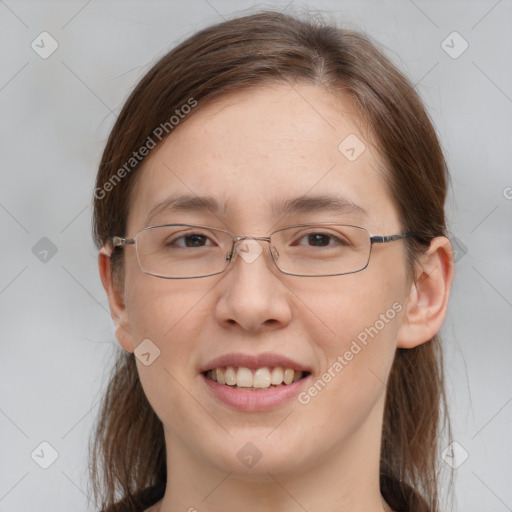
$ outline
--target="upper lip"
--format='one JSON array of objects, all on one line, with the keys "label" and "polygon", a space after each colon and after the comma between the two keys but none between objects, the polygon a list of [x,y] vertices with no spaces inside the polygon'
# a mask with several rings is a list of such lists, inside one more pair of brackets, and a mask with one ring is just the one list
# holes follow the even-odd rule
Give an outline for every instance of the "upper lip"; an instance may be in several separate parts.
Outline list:
[{"label": "upper lip", "polygon": [[309,368],[283,355],[271,353],[252,354],[234,353],[230,353],[215,358],[211,360],[202,367],[200,371],[205,372],[215,368],[228,366],[241,367],[245,367],[251,369],[256,369],[266,367],[277,367],[290,368],[297,371],[310,372]]}]

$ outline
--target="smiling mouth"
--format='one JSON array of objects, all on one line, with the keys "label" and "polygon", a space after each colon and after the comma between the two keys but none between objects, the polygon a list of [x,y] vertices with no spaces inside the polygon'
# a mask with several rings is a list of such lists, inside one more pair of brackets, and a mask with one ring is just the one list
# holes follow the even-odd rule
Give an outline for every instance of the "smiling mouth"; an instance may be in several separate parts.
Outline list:
[{"label": "smiling mouth", "polygon": [[286,386],[305,378],[311,373],[308,372],[295,370],[291,368],[275,367],[264,367],[252,370],[246,367],[226,366],[228,367],[219,367],[203,372],[203,374],[206,378],[235,389],[247,391],[263,391],[277,387]]}]

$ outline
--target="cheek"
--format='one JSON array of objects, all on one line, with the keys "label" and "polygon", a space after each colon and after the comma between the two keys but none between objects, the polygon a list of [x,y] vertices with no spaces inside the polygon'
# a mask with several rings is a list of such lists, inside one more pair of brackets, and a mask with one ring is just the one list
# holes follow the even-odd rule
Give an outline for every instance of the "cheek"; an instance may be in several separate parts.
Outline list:
[{"label": "cheek", "polygon": [[[185,418],[190,416],[190,397],[188,393],[191,379],[197,377],[197,371],[191,359],[205,324],[208,311],[203,297],[207,291],[203,285],[201,289],[194,287],[191,281],[173,282],[142,274],[131,280],[126,302],[132,334],[136,346],[147,339],[157,347],[157,357],[148,365],[143,364],[142,360],[136,359],[139,377],[146,396],[153,409],[164,424],[171,428],[176,425],[176,418]],[[196,429],[193,425],[188,425],[189,435]]]},{"label": "cheek", "polygon": [[176,342],[177,338],[185,339],[185,330],[193,330],[203,322],[202,318],[206,313],[204,306],[205,298],[208,294],[210,288],[201,283],[194,282],[190,280],[168,280],[146,275],[136,268],[133,273],[128,273],[126,281],[126,305],[130,325],[136,346],[142,339],[149,338],[154,339],[162,351]]},{"label": "cheek", "polygon": [[327,293],[309,294],[308,311],[303,312],[304,321],[310,338],[314,343],[322,361],[320,381],[316,387],[311,390],[311,395],[322,394],[326,407],[329,402],[356,408],[365,408],[364,404],[370,405],[375,402],[383,391],[396,349],[398,331],[402,317],[403,305],[403,294],[392,278],[387,282],[375,281],[370,271],[367,276],[360,274],[342,276],[339,283]]},{"label": "cheek", "polygon": [[321,354],[323,365],[321,373],[313,378],[311,384],[298,399],[303,406],[302,414],[314,416],[321,425],[326,437],[335,443],[350,436],[361,428],[371,416],[374,422],[380,421],[386,390],[387,380],[394,358],[398,328],[401,320],[401,304],[382,294],[353,293],[347,294],[341,292],[337,299],[330,301],[329,307],[323,310],[325,321],[334,332],[319,336],[320,329],[310,331],[311,338],[315,341],[317,351]]},{"label": "cheek", "polygon": [[[204,283],[189,280],[171,281],[150,276],[138,272],[131,275],[127,274],[127,291],[126,304],[132,336],[136,347],[147,339],[156,346],[157,357],[148,367],[137,360],[140,378],[149,400],[158,413],[160,406],[173,401],[179,395],[180,384],[197,377],[197,365],[191,355],[196,353],[201,337],[201,332],[212,324],[210,319],[212,308],[208,300],[210,286],[205,287]],[[161,392],[166,388],[169,394]]]},{"label": "cheek", "polygon": [[385,280],[367,269],[363,272],[334,277],[328,284],[320,283],[316,289],[303,287],[297,294],[302,304],[299,316],[308,328],[312,339],[321,338],[321,344],[331,352],[349,348],[351,341],[358,339],[362,344],[376,336],[388,340],[393,340],[396,336],[404,301],[403,277],[393,276],[393,270],[389,270],[389,278]]}]

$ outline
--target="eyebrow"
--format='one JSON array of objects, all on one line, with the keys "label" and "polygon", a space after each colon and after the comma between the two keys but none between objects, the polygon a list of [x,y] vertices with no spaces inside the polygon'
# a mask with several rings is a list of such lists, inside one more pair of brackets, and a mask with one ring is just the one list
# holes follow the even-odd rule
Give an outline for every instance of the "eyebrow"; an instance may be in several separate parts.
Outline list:
[{"label": "eyebrow", "polygon": [[286,200],[274,201],[271,207],[276,215],[286,215],[294,213],[307,213],[325,210],[340,214],[357,213],[367,216],[366,210],[362,207],[346,197],[328,194],[309,196],[302,196]]},{"label": "eyebrow", "polygon": [[[276,200],[271,203],[271,207],[275,216],[285,216],[294,213],[309,213],[319,211],[328,211],[341,214],[357,213],[367,217],[367,211],[362,207],[346,197],[326,194],[311,196],[301,196],[296,198]],[[166,212],[172,213],[177,212],[208,212],[218,215],[222,215],[226,213],[227,204],[220,204],[214,197],[206,195],[201,196],[195,195],[181,195],[169,197],[161,201],[154,206],[146,217],[146,223],[154,216],[159,213]]]},{"label": "eyebrow", "polygon": [[211,196],[183,195],[171,196],[159,202],[151,209],[146,218],[146,224],[151,218],[160,213],[165,212],[170,212],[168,213],[193,211],[197,212],[206,211],[217,214],[225,211],[225,206],[221,208],[219,202]]}]

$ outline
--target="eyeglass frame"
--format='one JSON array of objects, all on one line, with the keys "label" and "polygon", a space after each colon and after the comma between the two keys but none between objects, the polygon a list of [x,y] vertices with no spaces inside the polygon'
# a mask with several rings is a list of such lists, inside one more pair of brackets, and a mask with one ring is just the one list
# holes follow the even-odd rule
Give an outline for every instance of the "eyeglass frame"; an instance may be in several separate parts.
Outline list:
[{"label": "eyeglass frame", "polygon": [[[273,263],[280,272],[284,274],[299,277],[329,277],[352,274],[360,272],[366,269],[369,264],[374,243],[387,243],[402,239],[418,237],[418,235],[412,232],[406,232],[401,234],[389,235],[372,235],[369,230],[363,227],[349,224],[342,224],[335,222],[328,223],[314,223],[298,224],[284,227],[274,231],[266,237],[259,237],[247,235],[234,237],[232,233],[226,230],[210,226],[193,224],[182,224],[182,223],[147,226],[136,233],[133,237],[129,238],[116,236],[112,236],[112,245],[114,249],[118,247],[121,248],[130,245],[135,245],[137,260],[140,269],[144,274],[163,279],[194,279],[214,276],[225,272],[234,259],[233,255],[236,245],[243,241],[248,240],[265,241],[269,243],[269,250]],[[299,274],[283,271],[278,265],[272,252],[271,239],[272,235],[281,231],[293,228],[303,227],[326,226],[335,226],[354,227],[365,231],[369,237],[370,243],[370,247],[366,264],[360,269],[348,272],[329,274],[316,274],[312,275],[304,274]],[[171,226],[181,226],[194,228],[194,227],[220,231],[228,235],[232,238],[232,247],[226,258],[226,265],[223,270],[210,274],[195,276],[163,276],[145,271],[142,267],[137,250],[136,239],[139,233],[152,229]]]}]

